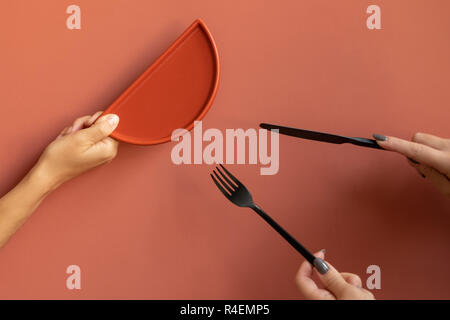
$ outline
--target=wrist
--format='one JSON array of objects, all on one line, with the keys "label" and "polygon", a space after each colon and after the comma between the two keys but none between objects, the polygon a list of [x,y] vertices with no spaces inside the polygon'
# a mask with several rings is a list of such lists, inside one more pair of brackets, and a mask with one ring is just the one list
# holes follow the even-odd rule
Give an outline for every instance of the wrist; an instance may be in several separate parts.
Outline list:
[{"label": "wrist", "polygon": [[55,190],[60,184],[56,178],[51,175],[49,171],[44,164],[38,162],[30,171],[28,175],[24,178],[24,182],[32,186],[41,193],[43,198],[48,194]]}]

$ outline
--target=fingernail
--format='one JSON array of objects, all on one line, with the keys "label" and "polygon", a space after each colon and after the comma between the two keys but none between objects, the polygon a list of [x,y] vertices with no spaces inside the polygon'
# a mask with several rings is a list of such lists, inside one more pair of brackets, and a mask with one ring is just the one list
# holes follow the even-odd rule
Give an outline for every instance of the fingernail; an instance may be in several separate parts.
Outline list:
[{"label": "fingernail", "polygon": [[111,126],[115,126],[119,121],[119,117],[117,115],[113,114],[110,114],[106,116],[107,118],[107,120]]},{"label": "fingernail", "polygon": [[314,266],[320,274],[324,274],[328,272],[329,268],[325,261],[320,258],[315,258],[314,261]]},{"label": "fingernail", "polygon": [[321,249],[321,253],[322,251],[325,255],[326,252],[326,249]]},{"label": "fingernail", "polygon": [[387,139],[387,137],[383,135],[377,134],[373,134],[374,139],[376,139],[378,141],[386,141]]},{"label": "fingernail", "polygon": [[407,157],[407,159],[411,162],[415,164],[419,164],[420,163],[411,158]]},{"label": "fingernail", "polygon": [[356,287],[361,289],[363,287],[359,285]]}]

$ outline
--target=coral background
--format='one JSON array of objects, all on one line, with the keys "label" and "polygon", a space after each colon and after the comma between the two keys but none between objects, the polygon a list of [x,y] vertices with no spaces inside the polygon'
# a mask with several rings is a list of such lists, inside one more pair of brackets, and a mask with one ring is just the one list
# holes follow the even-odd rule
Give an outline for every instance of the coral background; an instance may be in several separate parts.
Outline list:
[{"label": "coral background", "polygon": [[[202,17],[215,38],[221,57],[221,84],[214,104],[203,123],[204,128],[256,128],[261,121],[368,138],[373,132],[407,138],[418,131],[449,137],[450,93],[450,2],[445,0],[303,1],[228,1],[206,0],[172,1],[117,0],[35,1],[3,1],[0,11],[1,62],[0,89],[0,192],[7,192],[29,169],[44,147],[74,118],[106,108],[195,18]],[[293,278],[303,258],[251,211],[233,206],[217,191],[208,174],[213,168],[207,165],[175,166],[170,160],[171,143],[149,147],[121,144],[117,160],[71,181],[52,194],[0,252],[0,298],[51,299],[300,299]],[[227,166],[248,186],[258,204],[311,250],[327,249],[327,259],[341,271],[355,272],[367,280],[366,268],[373,264],[381,266],[381,290],[372,290],[378,299],[417,299],[450,298],[450,202],[414,171],[400,155],[348,145],[334,145],[280,136],[280,172],[273,176],[260,176],[260,165],[231,165]],[[370,3],[381,6],[382,31],[366,29],[366,9]],[[73,263],[82,269],[82,290],[67,290],[65,269]],[[82,30],[66,29],[66,8],[74,3],[81,7]]]}]

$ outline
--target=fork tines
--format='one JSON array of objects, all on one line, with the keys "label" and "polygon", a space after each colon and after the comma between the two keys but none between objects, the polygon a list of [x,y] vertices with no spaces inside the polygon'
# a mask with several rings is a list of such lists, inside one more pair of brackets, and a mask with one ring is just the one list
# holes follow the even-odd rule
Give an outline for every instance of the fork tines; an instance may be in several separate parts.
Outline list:
[{"label": "fork tines", "polygon": [[233,193],[241,184],[238,179],[233,176],[222,164],[219,164],[222,169],[226,172],[226,174],[222,172],[219,167],[217,167],[213,170],[213,174],[210,174],[214,182],[222,193],[228,198],[230,198],[230,197]]}]

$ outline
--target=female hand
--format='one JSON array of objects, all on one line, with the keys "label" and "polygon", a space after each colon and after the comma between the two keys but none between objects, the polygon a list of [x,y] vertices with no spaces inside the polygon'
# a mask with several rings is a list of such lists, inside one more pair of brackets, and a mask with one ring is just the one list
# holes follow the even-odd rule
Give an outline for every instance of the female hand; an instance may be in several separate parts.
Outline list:
[{"label": "female hand", "polygon": [[417,133],[412,137],[412,141],[408,141],[394,137],[389,137],[377,134],[373,135],[379,145],[384,149],[397,152],[407,157],[409,164],[415,168],[419,173],[423,177],[430,181],[433,185],[445,195],[450,196],[450,139],[446,139],[423,133]]},{"label": "female hand", "polygon": [[[319,300],[374,300],[375,298],[371,292],[362,288],[362,282],[359,276],[355,274],[342,272],[340,274],[332,265],[327,262],[325,268],[321,268],[325,273],[323,274],[319,273],[315,267],[314,269],[324,287],[324,289],[319,288],[312,278],[313,274],[313,268],[309,262],[305,261],[301,266],[296,276],[296,282],[299,289],[302,294],[306,299]],[[324,249],[315,254],[316,257],[323,259],[324,257]]]},{"label": "female hand", "polygon": [[100,111],[93,115],[81,117],[75,120],[71,126],[65,128],[55,140],[47,146],[33,170],[38,171],[41,178],[45,180],[50,189],[54,189],[64,182],[73,178],[90,169],[108,162],[116,156],[118,148],[118,142],[112,138],[108,137],[118,125],[119,119],[117,115],[111,114],[101,117],[102,112]]}]

